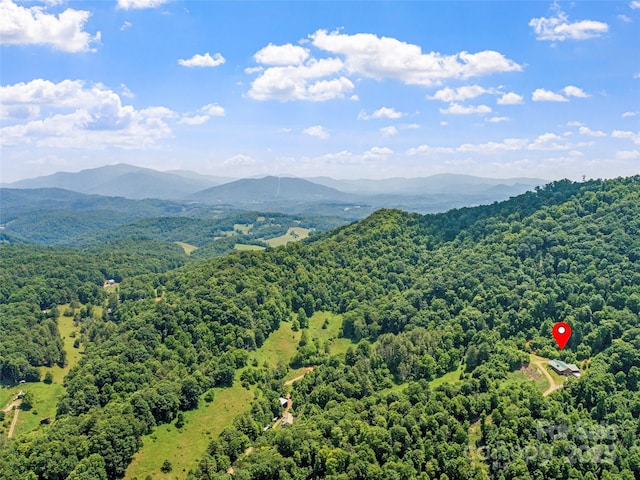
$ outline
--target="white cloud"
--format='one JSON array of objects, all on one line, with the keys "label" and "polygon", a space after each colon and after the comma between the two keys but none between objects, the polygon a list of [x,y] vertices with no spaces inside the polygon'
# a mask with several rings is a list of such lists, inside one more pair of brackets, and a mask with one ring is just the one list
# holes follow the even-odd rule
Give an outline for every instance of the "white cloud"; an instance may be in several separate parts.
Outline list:
[{"label": "white cloud", "polygon": [[585,126],[580,126],[579,129],[579,133],[582,135],[590,136],[595,137],[603,137],[607,135],[602,131],[595,131]]},{"label": "white cloud", "polygon": [[622,118],[634,117],[635,116],[639,113],[638,112],[632,111],[627,111],[629,112],[625,112],[622,114]]},{"label": "white cloud", "polygon": [[504,122],[509,120],[509,117],[504,116],[500,116],[498,117],[494,117],[487,119],[488,122],[493,123],[499,123]]},{"label": "white cloud", "polygon": [[631,9],[639,9],[640,7],[640,1],[638,0],[632,0],[629,5]]},{"label": "white cloud", "polygon": [[393,108],[385,107],[381,107],[372,114],[368,115],[364,110],[360,111],[358,116],[358,120],[362,120],[381,119],[385,118],[388,119],[397,119],[407,114],[397,111]]},{"label": "white cloud", "polygon": [[623,14],[619,14],[618,16],[617,14],[617,18],[626,23],[631,23],[632,21],[632,19],[628,16]]},{"label": "white cloud", "polygon": [[330,135],[324,127],[320,125],[315,125],[317,126],[312,126],[305,129],[303,131],[304,134],[324,140],[328,139]]},{"label": "white cloud", "polygon": [[58,83],[38,79],[30,82],[0,87],[3,109],[26,109],[35,113],[35,118],[22,119],[0,129],[2,143],[7,146],[25,144],[58,148],[104,148],[111,147],[129,149],[138,149],[154,145],[158,140],[172,136],[172,131],[166,121],[177,117],[176,113],[165,107],[153,107],[137,110],[132,105],[123,105],[119,95],[101,84],[87,86],[81,81],[64,80]]},{"label": "white cloud", "polygon": [[621,160],[634,160],[640,158],[640,151],[636,150],[623,150],[621,151],[617,151],[616,154],[616,159]]},{"label": "white cloud", "polygon": [[210,116],[224,116],[225,114],[225,109],[217,104],[207,104],[201,108],[201,111],[206,114]]},{"label": "white cloud", "polygon": [[524,149],[529,143],[527,139],[513,138],[509,138],[499,142],[489,142],[481,144],[462,144],[456,149],[458,152],[475,153],[483,153],[488,154],[497,152],[518,151]]},{"label": "white cloud", "polygon": [[100,41],[101,35],[99,31],[94,36],[83,30],[91,12],[69,8],[57,15],[46,13],[45,8],[37,6],[28,8],[20,6],[9,0],[2,0],[0,4],[0,43],[4,44],[27,45],[49,45],[58,50],[73,53],[77,52],[94,51],[91,46],[95,43]]},{"label": "white cloud", "polygon": [[127,21],[126,20],[120,28],[121,31],[124,31],[132,27],[132,23]]},{"label": "white cloud", "polygon": [[216,67],[226,62],[225,58],[219,53],[215,53],[212,57],[208,52],[203,55],[196,54],[189,59],[179,59],[178,62],[181,66],[188,67]]},{"label": "white cloud", "polygon": [[159,6],[168,2],[170,0],[118,0],[117,8],[126,10],[131,9],[142,9],[155,8]]},{"label": "white cloud", "polygon": [[193,125],[199,125],[204,123],[208,121],[210,117],[207,115],[202,115],[190,116],[184,115],[178,123],[182,124]]},{"label": "white cloud", "polygon": [[296,65],[300,64],[309,57],[309,51],[302,47],[293,45],[289,43],[284,45],[274,45],[270,43],[270,44],[258,51],[254,56],[256,62],[268,65]]},{"label": "white cloud", "polygon": [[120,84],[121,92],[121,96],[128,98],[134,98],[135,96],[133,92],[123,83]]},{"label": "white cloud", "polygon": [[429,86],[438,84],[447,79],[458,78],[462,79],[502,72],[521,71],[522,67],[515,62],[504,57],[501,53],[494,51],[483,51],[473,54],[466,52],[446,56],[436,52],[422,53],[421,47],[388,37],[379,37],[373,34],[362,33],[353,35],[342,34],[336,31],[329,33],[325,30],[317,30],[310,38],[314,46],[326,51],[344,56],[346,68],[349,72],[376,79],[392,78],[408,84]]},{"label": "white cloud", "polygon": [[463,101],[468,99],[472,99],[487,93],[492,93],[492,91],[477,85],[472,85],[470,86],[463,86],[455,89],[447,87],[443,89],[436,91],[434,95],[426,97],[429,99],[434,100],[439,100],[445,102]]},{"label": "white cloud", "polygon": [[530,144],[526,147],[530,150],[569,150],[572,146],[572,145],[565,143],[565,139],[557,134],[551,133],[546,133],[539,136]]},{"label": "white cloud", "polygon": [[368,151],[363,153],[363,158],[366,160],[372,160],[385,159],[394,153],[390,148],[386,147],[373,147]]},{"label": "white cloud", "polygon": [[497,100],[497,104],[502,105],[508,105],[523,104],[523,97],[513,92],[509,92],[504,94]]},{"label": "white cloud", "polygon": [[570,22],[567,15],[556,7],[557,12],[555,16],[547,18],[543,17],[530,19],[529,26],[535,30],[537,40],[555,41],[574,40],[584,40],[601,36],[608,32],[608,25],[603,22],[591,20],[583,20],[574,22]]},{"label": "white cloud", "polygon": [[281,101],[298,100],[323,101],[338,98],[343,98],[345,94],[354,89],[353,83],[347,78],[343,76],[329,80],[317,80],[340,72],[344,66],[341,60],[333,58],[319,60],[309,59],[304,65],[292,66],[279,66],[268,68],[257,78],[251,84],[251,88],[248,93],[249,97],[258,100],[276,99]]},{"label": "white cloud", "polygon": [[532,100],[538,102],[542,101],[553,102],[567,102],[568,100],[567,98],[559,94],[540,88],[534,91],[532,95]]},{"label": "white cloud", "polygon": [[381,128],[380,129],[380,133],[381,133],[383,137],[391,137],[397,135],[398,131],[398,129],[394,126],[389,126]]},{"label": "white cloud", "polygon": [[629,131],[622,131],[616,130],[612,132],[611,136],[614,138],[626,139],[630,139],[633,143],[640,145],[640,131],[636,133]]},{"label": "white cloud", "polygon": [[454,149],[449,147],[434,147],[427,145],[420,145],[420,146],[408,149],[405,154],[409,156],[424,155],[430,155],[447,154],[454,153]]},{"label": "white cloud", "polygon": [[445,114],[459,115],[478,114],[482,114],[491,113],[492,109],[487,105],[467,106],[461,105],[456,103],[452,103],[449,108],[445,109],[439,109],[440,113]]},{"label": "white cloud", "polygon": [[581,98],[588,98],[589,96],[588,94],[584,92],[581,88],[573,86],[568,86],[564,87],[563,91],[567,96],[571,96]]}]

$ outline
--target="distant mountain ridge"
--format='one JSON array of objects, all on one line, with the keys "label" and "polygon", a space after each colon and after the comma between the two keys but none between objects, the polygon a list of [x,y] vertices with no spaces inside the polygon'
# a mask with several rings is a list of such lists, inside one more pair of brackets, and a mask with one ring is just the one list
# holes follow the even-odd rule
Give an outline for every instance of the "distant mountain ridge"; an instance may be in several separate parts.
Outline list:
[{"label": "distant mountain ridge", "polygon": [[187,199],[213,204],[217,203],[226,204],[244,204],[248,205],[260,203],[279,203],[288,201],[297,202],[321,202],[352,201],[354,196],[336,189],[298,178],[269,176],[258,179],[243,179],[212,187],[188,196]]},{"label": "distant mountain ridge", "polygon": [[95,194],[107,196],[119,196],[131,199],[157,198],[162,199],[181,199],[190,194],[232,180],[228,178],[206,176],[186,171],[161,172],[151,169],[125,164],[118,164],[83,170],[75,173],[61,172],[46,176],[22,180],[2,186],[13,188],[60,188],[86,194]]}]

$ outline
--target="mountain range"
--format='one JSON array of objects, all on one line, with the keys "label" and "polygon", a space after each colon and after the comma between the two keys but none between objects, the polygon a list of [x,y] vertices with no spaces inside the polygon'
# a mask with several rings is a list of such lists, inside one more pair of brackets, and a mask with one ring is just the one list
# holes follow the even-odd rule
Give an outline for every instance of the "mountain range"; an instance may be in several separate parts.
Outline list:
[{"label": "mountain range", "polygon": [[77,173],[59,172],[54,174],[1,185],[13,189],[58,188],[81,193],[133,199],[155,198],[204,203],[214,205],[224,204],[241,208],[262,209],[269,208],[281,211],[292,206],[299,210],[305,205],[349,204],[344,207],[366,206],[374,208],[395,207],[424,212],[442,211],[451,208],[503,200],[548,183],[540,178],[510,178],[502,179],[477,177],[468,175],[443,174],[417,178],[361,179],[335,179],[328,177],[303,178],[267,176],[263,178],[234,179],[226,177],[209,176],[183,170],[161,171],[124,164],[118,164],[83,170]]}]

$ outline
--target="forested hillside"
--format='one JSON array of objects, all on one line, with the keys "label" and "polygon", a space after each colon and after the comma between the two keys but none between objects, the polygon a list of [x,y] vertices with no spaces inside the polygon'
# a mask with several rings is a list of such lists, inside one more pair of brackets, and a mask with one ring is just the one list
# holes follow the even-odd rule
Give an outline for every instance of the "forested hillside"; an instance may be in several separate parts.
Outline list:
[{"label": "forested hillside", "polygon": [[[530,479],[632,479],[640,476],[640,327],[640,176],[623,179],[577,183],[562,181],[502,203],[425,216],[384,209],[361,221],[314,237],[308,241],[257,253],[244,252],[159,273],[124,274],[118,295],[109,299],[110,316],[78,319],[86,349],[82,361],[64,380],[65,392],[53,423],[7,443],[0,448],[0,478],[79,479],[120,478],[141,444],[141,436],[199,406],[209,389],[231,385],[238,378],[255,393],[252,405],[214,440],[191,472],[172,472],[179,478],[206,479],[226,478],[249,479],[372,479]],[[302,336],[292,366],[314,366],[314,370],[293,385],[295,423],[288,428],[264,429],[279,412],[283,373],[247,360],[284,321],[306,330],[309,317],[320,310],[341,315],[343,335],[353,340],[346,354],[332,355],[330,346]],[[583,375],[546,396],[534,383],[518,378],[519,369],[529,363],[532,350],[542,356],[580,363]],[[51,279],[35,266],[40,260],[10,246],[1,251],[5,269],[26,263],[24,278],[2,286],[3,309],[33,278]],[[563,352],[557,350],[550,333],[555,321],[567,321],[573,328],[573,337]],[[79,277],[106,268],[106,258],[99,257],[84,267],[65,259],[61,271],[74,269],[80,282],[96,280]],[[44,302],[34,289],[31,311],[74,299],[72,282],[69,296]],[[453,382],[429,383],[463,365]],[[38,321],[54,333],[55,327],[44,313]],[[50,361],[61,361],[58,347]]]}]

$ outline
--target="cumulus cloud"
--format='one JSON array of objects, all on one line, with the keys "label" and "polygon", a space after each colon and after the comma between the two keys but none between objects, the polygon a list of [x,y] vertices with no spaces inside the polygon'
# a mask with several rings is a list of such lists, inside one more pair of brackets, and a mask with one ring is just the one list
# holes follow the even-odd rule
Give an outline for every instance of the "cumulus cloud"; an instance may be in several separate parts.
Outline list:
[{"label": "cumulus cloud", "polygon": [[215,53],[212,57],[208,52],[203,55],[196,54],[189,59],[179,59],[178,62],[181,66],[188,67],[216,67],[226,62],[225,58],[219,53]]},{"label": "cumulus cloud", "polygon": [[270,43],[270,44],[260,50],[254,54],[255,61],[262,64],[271,65],[296,65],[300,64],[309,57],[309,50],[300,46],[296,46],[289,43],[284,45],[274,45]]},{"label": "cumulus cloud", "polygon": [[303,131],[304,134],[324,140],[328,139],[330,135],[324,127],[320,125],[315,125],[317,126],[312,126],[305,129]]},{"label": "cumulus cloud", "polygon": [[584,92],[581,88],[574,86],[566,86],[563,90],[564,94],[568,96],[571,96],[579,98],[588,98],[589,96],[588,94]]},{"label": "cumulus cloud", "polygon": [[504,93],[497,101],[497,104],[502,105],[514,105],[523,103],[523,97],[513,92]]},{"label": "cumulus cloud", "polygon": [[493,123],[499,123],[504,122],[509,120],[509,117],[504,116],[501,116],[497,117],[492,117],[487,119],[488,122]]},{"label": "cumulus cloud", "polygon": [[555,15],[546,19],[546,17],[534,18],[530,20],[529,25],[534,31],[538,40],[551,41],[578,40],[585,40],[601,36],[608,32],[608,24],[599,21],[589,20],[583,20],[570,22],[568,16],[557,7]]},{"label": "cumulus cloud", "polygon": [[632,0],[629,5],[631,9],[639,9],[640,7],[640,1],[638,0]]},{"label": "cumulus cloud", "polygon": [[276,99],[281,101],[298,100],[324,101],[336,98],[343,98],[345,94],[354,89],[354,84],[347,78],[342,76],[328,80],[319,80],[325,77],[336,74],[342,70],[344,66],[341,60],[333,58],[319,60],[311,59],[303,65],[287,66],[279,66],[268,68],[257,78],[251,84],[251,88],[248,93],[249,97],[258,100]]},{"label": "cumulus cloud", "polygon": [[374,160],[385,159],[394,153],[390,148],[386,147],[374,147],[369,150],[363,153],[363,158],[366,160]]},{"label": "cumulus cloud", "polygon": [[583,135],[595,137],[602,137],[606,136],[606,133],[602,131],[595,131],[585,126],[580,126],[579,128],[579,132],[582,136]]},{"label": "cumulus cloud", "polygon": [[527,146],[529,142],[527,139],[515,138],[508,138],[500,142],[490,142],[479,144],[462,144],[456,149],[458,152],[473,153],[486,153],[488,154],[498,152],[518,151],[523,149]]},{"label": "cumulus cloud", "polygon": [[120,28],[121,31],[124,31],[132,27],[132,23],[127,21],[125,21]]},{"label": "cumulus cloud", "polygon": [[224,116],[225,114],[225,110],[224,108],[217,104],[207,104],[201,108],[201,111],[206,114],[210,116]]},{"label": "cumulus cloud", "polygon": [[631,111],[627,111],[629,112],[625,112],[622,114],[622,118],[627,118],[636,116],[638,113],[639,112]]},{"label": "cumulus cloud", "polygon": [[553,92],[545,89],[539,88],[534,91],[532,95],[532,100],[538,102],[544,101],[549,102],[566,102],[569,100],[562,95]]},{"label": "cumulus cloud", "polygon": [[467,106],[461,105],[456,103],[452,103],[449,108],[443,109],[439,109],[440,113],[445,114],[459,115],[478,114],[482,114],[491,113],[492,109],[487,105]]},{"label": "cumulus cloud", "polygon": [[632,141],[634,143],[640,145],[640,131],[636,133],[630,131],[626,131],[614,130],[611,135],[613,138],[628,139]]},{"label": "cumulus cloud", "polygon": [[366,114],[364,110],[361,111],[358,116],[358,120],[385,119],[397,119],[407,114],[397,111],[393,108],[385,107],[381,107],[370,115]]},{"label": "cumulus cloud", "polygon": [[28,8],[20,6],[10,0],[2,0],[0,4],[0,43],[4,44],[27,45],[48,45],[57,50],[71,53],[93,51],[92,45],[100,41],[101,36],[100,31],[93,35],[83,30],[90,15],[88,11],[81,10],[67,9],[57,15],[47,13],[44,7],[36,6]]},{"label": "cumulus cloud", "polygon": [[399,80],[407,84],[430,86],[440,84],[443,80],[458,78],[463,79],[501,72],[522,71],[522,66],[505,57],[499,52],[487,50],[472,54],[464,51],[453,55],[444,55],[435,52],[423,53],[420,46],[408,43],[389,37],[379,37],[373,34],[362,33],[352,35],[344,34],[334,31],[330,33],[325,30],[319,30],[310,36],[313,46],[344,57],[346,66],[349,72],[356,73],[369,78],[382,79],[389,78]]},{"label": "cumulus cloud", "polygon": [[130,149],[136,149],[154,145],[158,140],[172,136],[172,132],[166,120],[177,118],[177,114],[166,107],[151,107],[139,110],[130,105],[123,105],[119,95],[101,84],[87,86],[80,80],[67,80],[57,83],[39,79],[30,82],[0,87],[0,95],[4,107],[10,110],[18,109],[27,109],[35,114],[35,118],[31,117],[22,121],[13,118],[13,124],[0,129],[2,144],[8,146],[25,144],[61,148],[101,148],[112,147]]},{"label": "cumulus cloud", "polygon": [[155,8],[159,6],[168,2],[170,0],[118,0],[117,8],[126,10],[133,9],[142,9]]},{"label": "cumulus cloud", "polygon": [[492,93],[492,91],[483,87],[476,85],[469,86],[464,86],[456,88],[449,88],[449,87],[436,91],[434,95],[426,97],[429,99],[434,100],[439,100],[445,102],[463,101],[468,99],[472,99],[487,93]]},{"label": "cumulus cloud", "polygon": [[[325,30],[319,30],[309,36],[307,43],[326,54],[328,52],[333,57],[317,59],[312,56],[309,49],[290,44],[280,45],[269,44],[254,55],[256,62],[270,66],[264,69],[248,68],[245,73],[261,73],[251,84],[248,96],[258,100],[276,99],[281,101],[296,100],[321,101],[344,97],[355,88],[350,77],[354,76],[378,79],[395,79],[407,84],[427,86],[438,85],[449,79],[466,79],[500,72],[521,71],[523,67],[495,51],[483,51],[475,53],[461,52],[451,55],[444,55],[433,52],[425,54],[418,45],[411,44],[392,38],[366,34],[347,35],[335,31],[330,33]],[[352,100],[358,96],[351,95]]]},{"label": "cumulus cloud", "polygon": [[383,137],[390,137],[394,136],[398,134],[398,129],[394,126],[389,126],[381,128],[380,129],[380,133],[381,133]]}]

